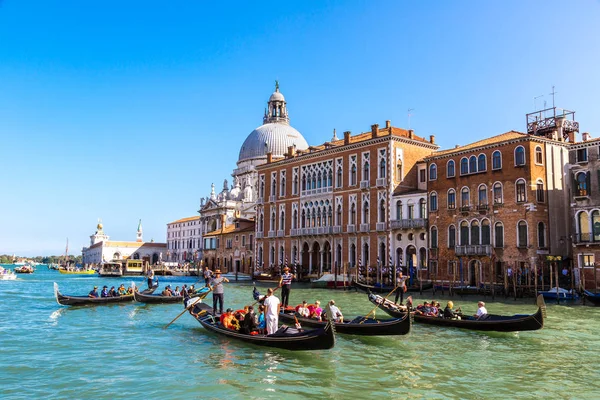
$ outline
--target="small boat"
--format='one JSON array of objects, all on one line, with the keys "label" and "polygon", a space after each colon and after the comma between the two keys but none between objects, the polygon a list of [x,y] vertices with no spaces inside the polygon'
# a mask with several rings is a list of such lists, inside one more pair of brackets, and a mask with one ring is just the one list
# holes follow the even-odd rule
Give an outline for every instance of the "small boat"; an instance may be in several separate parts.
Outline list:
[{"label": "small boat", "polygon": [[600,305],[600,293],[594,293],[587,290],[584,290],[583,294],[584,294],[586,300],[589,300],[592,304],[596,305]]},{"label": "small boat", "polygon": [[[389,319],[379,319],[358,317],[353,320],[341,322],[335,322],[334,325],[337,333],[357,335],[370,336],[405,335],[409,333],[411,328],[411,322],[407,312],[402,317]],[[279,313],[279,319],[290,324],[300,323],[301,326],[319,328],[324,328],[327,322],[311,318],[298,317],[294,311],[289,311]]]},{"label": "small boat", "polygon": [[339,274],[337,276],[334,274],[326,273],[318,279],[311,281],[311,286],[314,288],[324,288],[345,287],[351,287],[352,280],[346,276]]},{"label": "small boat", "polygon": [[[363,291],[367,293],[373,292],[378,293],[389,293],[394,290],[394,286],[374,285],[369,285],[358,282],[352,279],[352,286]],[[407,292],[414,292],[425,291],[433,288],[433,283],[423,283],[422,288],[418,285],[407,286]]]},{"label": "small boat", "polygon": [[335,344],[335,329],[332,323],[327,323],[325,327],[309,330],[300,330],[282,325],[276,333],[269,335],[251,335],[228,329],[220,325],[218,317],[212,314],[212,308],[204,303],[200,303],[194,306],[194,310],[198,315],[195,319],[206,329],[212,332],[234,339],[240,340],[260,346],[265,346],[291,350],[321,350],[333,348]]},{"label": "small boat", "polygon": [[24,265],[22,266],[21,266],[14,268],[14,272],[17,273],[32,273],[35,271],[33,267],[29,265]]},{"label": "small boat", "polygon": [[[134,291],[134,297],[135,301],[143,303],[151,303],[156,304],[160,303],[164,304],[169,303],[183,303],[183,296],[165,296],[161,294],[149,294],[142,292]],[[208,287],[204,287],[198,291],[195,295],[201,295],[208,292],[210,290]]]},{"label": "small boat", "polygon": [[17,277],[15,273],[12,271],[8,269],[6,269],[0,266],[0,280],[16,280]]},{"label": "small boat", "polygon": [[547,301],[568,302],[578,300],[579,298],[578,294],[573,290],[567,290],[559,287],[555,287],[547,291],[539,291],[538,294],[543,295],[544,299],[549,300]]},{"label": "small boat", "polygon": [[[54,286],[54,291],[55,297],[59,305],[70,305],[74,306],[91,305],[100,305],[134,301],[134,294],[111,297],[101,297],[91,298],[87,296],[73,296],[61,294],[57,283],[55,281]],[[141,293],[150,294],[156,289],[156,285],[151,289],[146,289]]]},{"label": "small boat", "polygon": [[[414,322],[447,327],[453,327],[473,330],[506,332],[536,330],[541,329],[543,325],[546,314],[546,306],[542,295],[539,295],[537,299],[538,310],[535,314],[506,316],[490,314],[484,319],[479,320],[468,317],[461,319],[454,319],[432,316],[428,316],[412,313],[414,317]],[[378,295],[373,294],[369,294],[369,300],[390,316],[398,318],[406,314],[406,307],[397,305],[397,304]]]},{"label": "small boat", "polygon": [[98,276],[108,276],[119,277],[123,276],[122,264],[118,262],[102,262],[98,270]]},{"label": "small boat", "polygon": [[84,270],[86,269],[70,269],[60,268],[59,271],[61,274],[82,275],[91,275],[96,274],[96,271],[92,269]]}]

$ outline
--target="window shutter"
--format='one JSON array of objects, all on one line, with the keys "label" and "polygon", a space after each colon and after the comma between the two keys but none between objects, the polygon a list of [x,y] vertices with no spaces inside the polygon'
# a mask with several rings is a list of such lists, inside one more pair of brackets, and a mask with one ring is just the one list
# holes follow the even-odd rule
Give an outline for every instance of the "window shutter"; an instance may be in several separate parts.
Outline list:
[{"label": "window shutter", "polygon": [[589,170],[587,173],[586,171],[586,175],[587,193],[585,193],[589,196],[590,196],[591,188],[591,174]]}]

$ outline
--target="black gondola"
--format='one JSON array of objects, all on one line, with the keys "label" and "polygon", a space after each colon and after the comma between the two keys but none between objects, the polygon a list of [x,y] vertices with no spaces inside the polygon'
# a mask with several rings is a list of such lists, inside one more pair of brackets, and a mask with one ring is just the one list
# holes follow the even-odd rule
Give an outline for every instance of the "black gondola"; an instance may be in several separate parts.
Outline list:
[{"label": "black gondola", "polygon": [[139,292],[134,292],[134,300],[138,302],[145,303],[159,304],[174,303],[181,303],[183,300],[183,296],[166,296],[158,294],[147,294]]},{"label": "black gondola", "polygon": [[[542,294],[537,297],[538,310],[535,314],[527,315],[523,315],[503,316],[490,314],[483,320],[472,319],[469,317],[462,319],[453,319],[438,317],[421,315],[413,313],[415,322],[439,326],[463,328],[473,330],[506,332],[536,330],[542,329],[546,312],[546,307]],[[390,316],[398,318],[406,314],[406,307],[398,305],[391,301],[374,294],[369,294],[369,300]]]},{"label": "black gondola", "polygon": [[[54,283],[54,289],[55,297],[59,305],[70,305],[74,306],[91,305],[98,305],[111,304],[125,302],[130,302],[134,300],[134,296],[133,294],[111,297],[103,297],[91,298],[87,296],[76,296],[64,295],[60,293],[57,283]],[[142,293],[149,294],[155,290],[157,286],[152,287],[154,288],[144,290]]]},{"label": "black gondola", "polygon": [[[364,284],[356,281],[352,279],[352,286],[363,291],[367,293],[371,292],[380,293],[389,293],[394,290],[394,286],[376,286]],[[433,283],[423,283],[422,287],[413,285],[414,286],[407,286],[407,292],[416,292],[425,291],[433,288]]]},{"label": "black gondola", "polygon": [[212,307],[200,302],[194,308],[194,312],[198,314],[197,320],[205,329],[227,337],[240,340],[257,345],[272,347],[290,350],[322,350],[332,348],[335,344],[335,330],[332,324],[328,324],[323,328],[300,331],[291,327],[281,327],[276,334],[268,335],[254,335],[246,334],[226,328],[220,325],[218,318],[212,314]]},{"label": "black gondola", "polygon": [[583,294],[584,294],[586,300],[589,300],[592,304],[596,305],[600,305],[600,293],[594,293],[587,290],[584,290]]},{"label": "black gondola", "polygon": [[[336,332],[346,334],[370,336],[385,335],[405,335],[409,333],[411,328],[411,321],[406,313],[402,317],[390,319],[358,318],[354,320],[334,323]],[[279,316],[280,320],[293,324],[297,321],[303,326],[308,327],[321,328],[326,326],[327,322],[310,318],[298,317],[294,311],[290,312],[281,312]]]}]

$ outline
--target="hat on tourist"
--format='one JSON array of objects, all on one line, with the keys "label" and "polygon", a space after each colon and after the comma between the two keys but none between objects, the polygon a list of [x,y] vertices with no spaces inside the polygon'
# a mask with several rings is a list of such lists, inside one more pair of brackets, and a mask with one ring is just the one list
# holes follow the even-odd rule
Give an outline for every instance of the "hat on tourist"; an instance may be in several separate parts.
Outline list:
[{"label": "hat on tourist", "polygon": [[106,285],[102,287],[104,288],[109,288],[106,286]]},{"label": "hat on tourist", "polygon": [[290,269],[290,268],[286,266],[286,267],[283,268],[284,271],[289,271]]},{"label": "hat on tourist", "polygon": [[170,285],[165,286],[168,288],[169,288],[172,286]]},{"label": "hat on tourist", "polygon": [[233,309],[231,308],[227,308],[226,312],[229,313],[229,312],[233,312]]},{"label": "hat on tourist", "polygon": [[220,269],[216,269],[215,272],[215,274],[220,274],[221,272],[221,270]]},{"label": "hat on tourist", "polygon": [[97,289],[98,287],[99,286],[94,286],[94,289]]}]

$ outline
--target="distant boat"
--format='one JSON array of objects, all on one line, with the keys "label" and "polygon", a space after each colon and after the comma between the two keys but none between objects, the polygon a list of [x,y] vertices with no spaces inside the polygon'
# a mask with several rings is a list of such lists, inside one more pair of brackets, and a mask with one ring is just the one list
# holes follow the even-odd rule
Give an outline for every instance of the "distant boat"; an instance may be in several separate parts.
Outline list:
[{"label": "distant boat", "polygon": [[35,271],[33,267],[28,265],[24,265],[14,269],[14,272],[17,273],[27,273],[29,274],[34,272]]},{"label": "distant boat", "polygon": [[59,268],[59,272],[62,274],[82,275],[89,275],[96,274],[96,271],[92,269],[87,270],[83,269],[71,269]]},{"label": "distant boat", "polygon": [[540,291],[539,294],[543,295],[544,299],[551,301],[556,300],[554,301],[562,302],[560,301],[567,302],[574,301],[579,299],[578,294],[573,290],[567,290],[559,287],[555,287],[547,291]]},{"label": "distant boat", "polygon": [[0,280],[14,280],[17,278],[16,274],[12,271],[8,269],[6,269],[0,266]]}]

